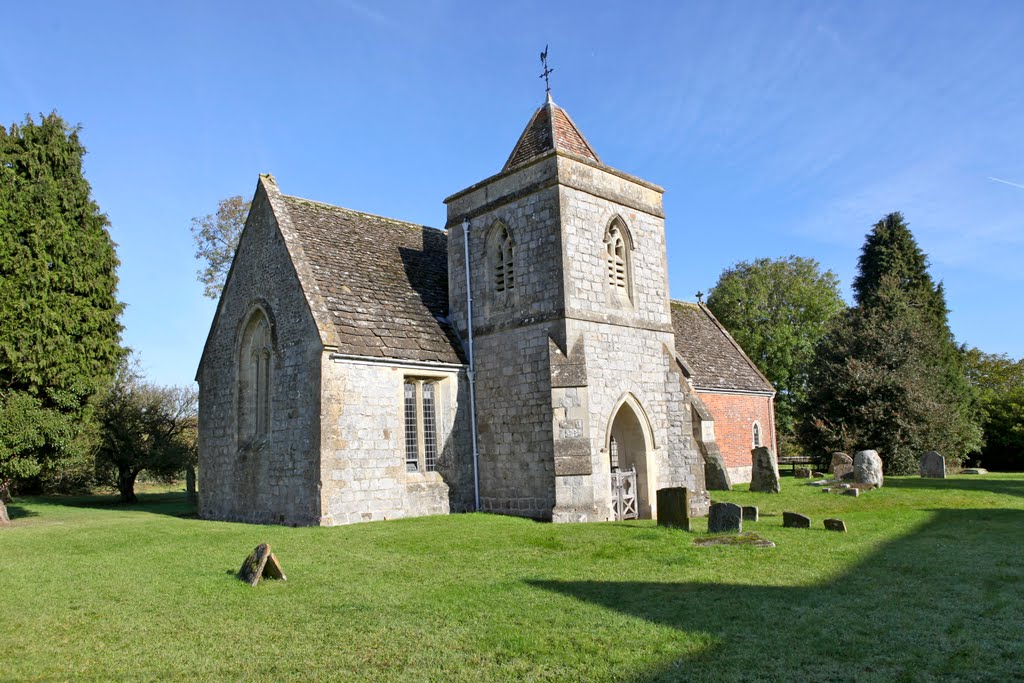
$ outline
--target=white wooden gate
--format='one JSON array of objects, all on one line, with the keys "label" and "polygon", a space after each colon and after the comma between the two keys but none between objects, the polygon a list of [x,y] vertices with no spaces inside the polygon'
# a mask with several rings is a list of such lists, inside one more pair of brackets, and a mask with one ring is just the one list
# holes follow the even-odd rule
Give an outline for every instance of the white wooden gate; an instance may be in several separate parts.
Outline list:
[{"label": "white wooden gate", "polygon": [[616,520],[634,519],[638,518],[636,492],[636,471],[634,466],[627,470],[611,472],[612,498],[614,515]]}]

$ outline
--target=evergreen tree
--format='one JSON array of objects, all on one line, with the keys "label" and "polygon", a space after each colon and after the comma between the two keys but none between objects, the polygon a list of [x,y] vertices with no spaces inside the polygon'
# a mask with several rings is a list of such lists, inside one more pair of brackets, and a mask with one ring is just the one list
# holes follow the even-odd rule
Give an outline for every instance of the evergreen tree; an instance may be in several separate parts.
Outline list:
[{"label": "evergreen tree", "polygon": [[936,449],[956,464],[981,445],[980,413],[976,397],[967,380],[963,357],[949,329],[943,287],[934,283],[927,270],[927,260],[900,214],[892,213],[876,224],[866,239],[854,285],[856,305],[841,316],[816,349],[801,437],[807,446],[822,455],[833,449],[847,451],[871,448],[879,451],[889,473],[899,474],[912,472],[922,452]]},{"label": "evergreen tree", "polygon": [[111,377],[124,352],[119,341],[121,329],[118,319],[123,306],[116,299],[116,250],[108,232],[108,221],[91,197],[91,189],[82,172],[83,148],[76,128],[70,127],[53,112],[36,123],[28,116],[23,124],[0,129],[0,426],[0,488],[14,479],[39,475],[72,460],[86,458],[92,417],[90,399]]}]

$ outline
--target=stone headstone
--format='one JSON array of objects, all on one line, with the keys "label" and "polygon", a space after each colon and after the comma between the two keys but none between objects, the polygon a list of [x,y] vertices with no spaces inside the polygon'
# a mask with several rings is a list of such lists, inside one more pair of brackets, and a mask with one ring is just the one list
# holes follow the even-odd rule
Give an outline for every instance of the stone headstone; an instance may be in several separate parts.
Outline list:
[{"label": "stone headstone", "polygon": [[0,499],[0,527],[6,527],[10,526],[10,521],[6,507],[3,501]]},{"label": "stone headstone", "polygon": [[657,525],[690,531],[690,498],[688,489],[684,487],[661,488],[656,492],[657,502]]},{"label": "stone headstone", "polygon": [[741,512],[742,514],[742,519],[745,521],[757,522],[759,519],[759,510],[757,506],[742,506]]},{"label": "stone headstone", "polygon": [[857,497],[860,495],[860,490],[856,488],[850,488],[842,491],[842,494],[850,496]]},{"label": "stone headstone", "polygon": [[944,458],[938,453],[934,451],[928,451],[923,454],[920,461],[920,476],[926,478],[937,478],[944,479],[946,475]]},{"label": "stone headstone", "polygon": [[752,476],[749,491],[757,492],[780,493],[780,486],[778,466],[775,455],[766,447],[752,448]]},{"label": "stone headstone", "polygon": [[974,468],[967,468],[960,471],[961,474],[966,474],[981,475],[989,473],[985,468],[976,467]]},{"label": "stone headstone", "polygon": [[791,528],[810,528],[811,521],[809,517],[798,513],[790,512],[783,512],[783,526]]},{"label": "stone headstone", "polygon": [[280,565],[275,556],[271,553],[269,544],[261,544],[255,548],[243,563],[238,573],[238,578],[252,586],[256,586],[262,578],[287,580]]},{"label": "stone headstone", "polygon": [[712,442],[703,445],[701,452],[704,460],[705,486],[707,490],[732,490],[731,481],[718,445]]},{"label": "stone headstone", "polygon": [[846,526],[843,520],[831,518],[824,520],[824,526],[826,530],[841,532],[846,532],[847,530]]},{"label": "stone headstone", "polygon": [[846,454],[841,452],[834,452],[831,456],[830,464],[828,470],[829,473],[834,473],[836,465],[853,465],[853,458]]},{"label": "stone headstone", "polygon": [[845,477],[852,478],[853,470],[853,464],[837,464],[832,468],[834,479],[840,480]]},{"label": "stone headstone", "polygon": [[739,533],[742,529],[742,511],[739,505],[731,503],[713,503],[710,508],[708,522],[708,529],[710,533],[734,532]]},{"label": "stone headstone", "polygon": [[794,469],[794,478],[811,478],[811,469],[804,467],[799,467]]},{"label": "stone headstone", "polygon": [[856,453],[854,460],[854,481],[859,484],[870,484],[880,489],[883,485],[883,471],[882,462],[876,451],[872,450],[863,450]]}]

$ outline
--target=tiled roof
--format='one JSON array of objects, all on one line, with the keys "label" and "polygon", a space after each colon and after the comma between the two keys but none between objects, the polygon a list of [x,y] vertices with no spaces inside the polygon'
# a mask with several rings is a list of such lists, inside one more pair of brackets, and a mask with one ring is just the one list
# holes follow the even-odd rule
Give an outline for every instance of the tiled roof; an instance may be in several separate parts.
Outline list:
[{"label": "tiled roof", "polygon": [[304,257],[337,335],[338,352],[349,354],[421,361],[464,363],[459,342],[446,320],[448,309],[447,272],[447,235],[439,230],[281,194],[294,231],[299,237]]},{"label": "tiled roof", "polygon": [[556,148],[600,163],[600,159],[587,142],[566,112],[558,106],[549,98],[533,115],[523,132],[502,170],[506,171]]},{"label": "tiled roof", "polygon": [[709,310],[701,304],[673,301],[671,306],[672,322],[675,334],[676,349],[690,367],[695,388],[742,391],[774,392],[774,388]]}]

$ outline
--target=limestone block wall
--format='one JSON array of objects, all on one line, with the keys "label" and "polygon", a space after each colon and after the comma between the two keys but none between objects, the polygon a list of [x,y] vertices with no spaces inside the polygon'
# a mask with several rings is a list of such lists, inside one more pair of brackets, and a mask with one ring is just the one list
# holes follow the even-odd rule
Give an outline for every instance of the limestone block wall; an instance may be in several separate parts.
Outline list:
[{"label": "limestone block wall", "polygon": [[[203,518],[251,522],[302,525],[318,523],[320,515],[317,486],[319,481],[320,339],[265,192],[257,192],[211,331],[197,379],[199,383],[199,478],[200,514]],[[260,305],[270,319],[273,350],[270,366],[270,425],[267,437],[247,441],[239,436],[238,378],[240,357],[239,336],[248,316]]]},{"label": "limestone block wall", "polygon": [[767,396],[698,391],[699,395],[713,416],[715,423],[715,435],[731,479],[732,483],[750,483],[752,463],[751,456],[753,423],[757,420],[761,430],[761,444],[775,449],[774,421],[772,419],[772,399]]},{"label": "limestone block wall", "polygon": [[476,337],[476,383],[478,442],[480,469],[481,505],[484,510],[542,519],[551,519],[554,504],[554,459],[552,441],[552,412],[548,349],[550,329],[548,325],[540,324]]},{"label": "limestone block wall", "polygon": [[[473,507],[473,492],[468,395],[465,371],[433,369],[332,360],[329,353],[323,353],[321,524],[328,525],[465,511]],[[436,408],[438,464],[435,472],[407,472],[405,462],[404,383],[407,377],[435,380],[438,388]]]}]

